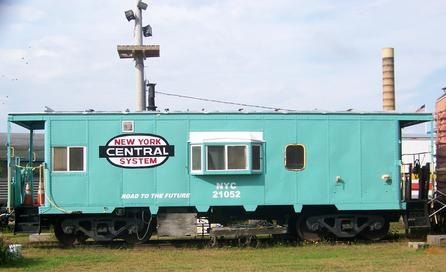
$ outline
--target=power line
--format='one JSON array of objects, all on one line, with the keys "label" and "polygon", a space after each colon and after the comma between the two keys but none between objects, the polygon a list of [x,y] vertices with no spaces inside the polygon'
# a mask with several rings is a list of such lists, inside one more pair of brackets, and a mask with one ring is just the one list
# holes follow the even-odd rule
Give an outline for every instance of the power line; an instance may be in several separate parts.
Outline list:
[{"label": "power line", "polygon": [[233,102],[220,100],[204,98],[183,95],[171,93],[166,92],[156,91],[157,94],[161,94],[163,95],[176,97],[190,99],[203,101],[210,102],[225,104],[241,106],[248,107],[266,109],[277,111],[296,111],[296,110],[273,107],[258,105],[249,104]]}]

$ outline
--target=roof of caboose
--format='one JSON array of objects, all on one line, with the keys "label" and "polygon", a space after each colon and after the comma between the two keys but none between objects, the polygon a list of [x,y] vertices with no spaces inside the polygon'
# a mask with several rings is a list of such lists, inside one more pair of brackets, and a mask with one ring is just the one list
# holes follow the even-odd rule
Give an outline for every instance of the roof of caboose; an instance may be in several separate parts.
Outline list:
[{"label": "roof of caboose", "polygon": [[400,112],[370,112],[348,111],[280,111],[252,112],[245,111],[229,112],[217,112],[219,111],[209,112],[204,111],[198,112],[172,111],[162,112],[158,111],[154,112],[145,111],[141,112],[136,112],[84,111],[68,112],[58,111],[53,112],[29,113],[10,113],[7,120],[25,128],[37,130],[44,129],[44,121],[56,118],[62,118],[65,116],[69,119],[73,117],[77,117],[90,118],[94,116],[167,116],[213,116],[217,115],[238,116],[320,116],[366,116],[374,118],[378,118],[393,119],[401,122],[401,127],[406,127],[429,121],[433,121],[433,117],[432,113]]}]

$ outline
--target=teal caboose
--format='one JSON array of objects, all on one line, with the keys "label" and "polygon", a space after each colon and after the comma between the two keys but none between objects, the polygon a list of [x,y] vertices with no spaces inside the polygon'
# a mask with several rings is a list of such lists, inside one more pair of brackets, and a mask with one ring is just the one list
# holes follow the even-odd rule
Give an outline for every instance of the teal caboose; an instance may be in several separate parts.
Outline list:
[{"label": "teal caboose", "polygon": [[[98,240],[124,239],[131,241],[147,239],[153,230],[157,230],[159,235],[193,235],[197,216],[225,225],[249,219],[261,219],[288,226],[289,231],[304,239],[313,239],[323,233],[329,233],[338,237],[353,237],[360,236],[371,239],[381,239],[388,231],[389,222],[398,220],[406,209],[401,187],[401,132],[403,128],[432,120],[432,115],[425,113],[357,113],[350,112],[246,113],[117,113],[87,112],[75,113],[54,112],[30,114],[9,114],[8,119],[8,135],[14,124],[30,131],[29,162],[33,156],[33,134],[44,133],[44,162],[38,165],[21,163],[21,159],[15,156],[8,136],[8,175],[9,196],[8,207],[16,212],[16,231],[37,231],[43,226],[53,224],[58,239],[65,244],[92,238]],[[37,182],[39,190],[37,194],[30,190]],[[36,181],[36,170],[41,174]]]}]

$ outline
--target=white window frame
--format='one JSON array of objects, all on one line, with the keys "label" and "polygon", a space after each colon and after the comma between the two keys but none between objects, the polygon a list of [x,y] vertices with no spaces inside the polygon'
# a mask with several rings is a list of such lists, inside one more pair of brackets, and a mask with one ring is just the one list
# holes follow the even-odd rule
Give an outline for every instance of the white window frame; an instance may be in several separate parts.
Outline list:
[{"label": "white window frame", "polygon": [[[210,145],[206,145],[205,154],[206,166],[205,171],[210,172],[234,171],[236,172],[239,171],[248,171],[250,162],[249,163],[249,159],[252,156],[248,156],[248,149],[249,149],[247,144],[208,144]],[[245,147],[245,168],[241,169],[228,169],[228,147],[239,147],[237,146],[241,146]],[[211,146],[224,146],[224,169],[215,170],[209,169],[208,156],[208,147]]]},{"label": "white window frame", "polygon": [[[87,163],[86,160],[86,147],[84,146],[53,146],[52,149],[52,170],[53,172],[62,173],[82,173],[86,172]],[[80,170],[70,170],[70,148],[82,148],[83,152],[83,170],[79,171]],[[55,148],[66,148],[67,152],[66,153],[67,159],[66,157],[67,165],[67,170],[54,170],[54,152]]]},{"label": "white window frame", "polygon": [[[242,175],[261,174],[264,170],[265,143],[263,139],[263,132],[259,131],[193,131],[189,133],[189,146],[194,146],[198,145],[202,146],[201,152],[202,152],[201,171],[192,170],[192,155],[191,148],[189,148],[189,173],[193,175]],[[245,146],[245,169],[228,169],[228,146]],[[224,146],[224,169],[214,170],[208,170],[208,146]],[[260,146],[260,169],[252,169],[252,146]]]}]

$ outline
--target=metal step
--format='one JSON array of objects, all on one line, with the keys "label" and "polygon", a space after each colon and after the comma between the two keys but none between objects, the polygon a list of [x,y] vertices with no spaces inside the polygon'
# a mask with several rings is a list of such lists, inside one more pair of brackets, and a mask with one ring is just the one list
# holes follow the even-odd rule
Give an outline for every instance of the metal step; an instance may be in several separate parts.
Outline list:
[{"label": "metal step", "polygon": [[19,207],[15,209],[15,216],[14,233],[40,233],[40,217],[38,213],[38,208],[36,207]]},{"label": "metal step", "polygon": [[404,216],[404,222],[407,229],[431,228],[429,217],[428,209],[426,200],[411,200],[406,202],[406,212]]}]

